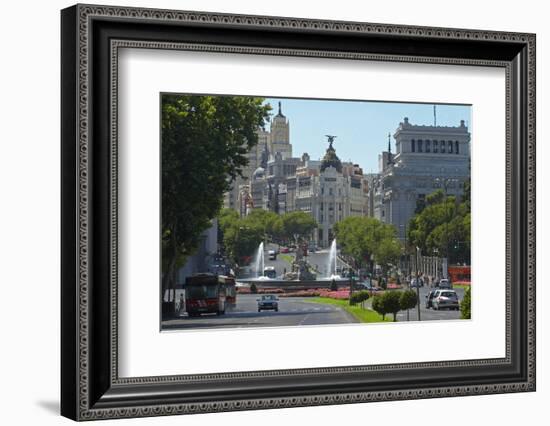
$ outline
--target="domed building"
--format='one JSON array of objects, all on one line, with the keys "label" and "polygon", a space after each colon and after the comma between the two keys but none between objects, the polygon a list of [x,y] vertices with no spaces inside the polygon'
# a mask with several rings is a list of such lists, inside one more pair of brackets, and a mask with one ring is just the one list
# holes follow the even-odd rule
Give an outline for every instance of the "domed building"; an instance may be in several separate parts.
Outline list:
[{"label": "domed building", "polygon": [[335,223],[349,216],[365,216],[368,210],[367,184],[361,168],[357,164],[341,161],[334,147],[336,136],[327,135],[329,145],[321,159],[312,160],[306,152],[301,157],[292,157],[292,146],[289,140],[289,121],[282,111],[281,103],[278,104],[278,113],[273,117],[269,130],[258,129],[258,143],[248,154],[249,164],[243,171],[243,178],[237,178],[232,188],[225,196],[225,207],[239,211],[241,216],[248,214],[253,209],[264,209],[280,214],[299,210],[311,214],[318,224],[318,228],[312,233],[311,242],[320,247],[329,247],[333,238],[333,227]]},{"label": "domed building", "polygon": [[333,167],[340,173],[342,173],[342,164],[340,160],[336,154],[333,144],[335,136],[327,135],[329,141],[329,145],[323,158],[321,162],[320,171],[323,172],[329,167]]},{"label": "domed building", "polygon": [[318,164],[317,173],[304,173],[301,169],[297,175],[295,201],[296,209],[310,213],[318,223],[318,227],[313,236],[313,240],[319,247],[329,247],[334,237],[333,228],[335,223],[349,216],[363,216],[367,214],[367,187],[362,170],[357,164],[349,163],[343,163],[339,158],[333,145],[335,136],[327,135],[329,144],[325,154]]}]

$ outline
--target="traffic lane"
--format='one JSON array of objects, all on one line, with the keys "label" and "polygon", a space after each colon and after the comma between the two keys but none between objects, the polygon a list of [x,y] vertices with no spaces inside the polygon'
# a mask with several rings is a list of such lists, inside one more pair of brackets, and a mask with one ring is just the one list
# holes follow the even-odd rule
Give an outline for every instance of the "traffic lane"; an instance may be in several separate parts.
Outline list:
[{"label": "traffic lane", "polygon": [[[420,287],[420,317],[421,321],[446,320],[453,320],[460,319],[460,311],[446,309],[436,310],[426,308],[426,297],[429,292],[435,288],[433,287],[423,286],[425,287]],[[409,310],[409,321],[417,321],[418,317],[418,310],[416,306],[414,309]],[[453,289],[457,294],[459,302],[464,298],[464,288],[457,288]],[[398,321],[407,321],[407,311],[400,311],[397,316]],[[416,288],[412,289],[416,291]]]},{"label": "traffic lane", "polygon": [[[264,266],[266,267],[271,266],[275,268],[277,277],[282,277],[285,272],[291,272],[291,263],[281,257],[280,252],[277,256],[275,260],[269,260],[268,250],[279,250],[278,246],[274,244],[268,244],[267,248],[264,254]],[[288,255],[294,257],[294,253],[288,253]]]},{"label": "traffic lane", "polygon": [[[317,270],[321,276],[328,276],[332,274],[332,271],[329,275],[328,270],[329,250],[325,248],[324,250],[313,252],[309,252],[306,258],[309,264],[313,266]],[[347,267],[338,257],[337,263],[337,267],[340,268]]]},{"label": "traffic lane", "polygon": [[257,312],[257,301],[258,295],[237,295],[237,306],[231,310],[227,310],[225,315],[218,316],[214,314],[205,315],[191,318],[186,315],[176,319],[163,321],[162,330],[187,329],[224,328],[261,327],[270,327],[353,323],[357,321],[354,317],[344,310],[336,306],[310,302],[303,298],[292,297],[279,299],[279,311],[265,311]]}]

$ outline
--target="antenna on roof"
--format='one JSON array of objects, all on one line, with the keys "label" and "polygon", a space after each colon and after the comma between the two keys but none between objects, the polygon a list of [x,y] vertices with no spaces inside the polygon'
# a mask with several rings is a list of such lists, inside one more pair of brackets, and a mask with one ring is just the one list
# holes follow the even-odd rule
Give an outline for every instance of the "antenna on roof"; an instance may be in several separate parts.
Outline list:
[{"label": "antenna on roof", "polygon": [[437,126],[436,111],[436,106],[434,103],[433,107],[434,123],[434,127]]}]

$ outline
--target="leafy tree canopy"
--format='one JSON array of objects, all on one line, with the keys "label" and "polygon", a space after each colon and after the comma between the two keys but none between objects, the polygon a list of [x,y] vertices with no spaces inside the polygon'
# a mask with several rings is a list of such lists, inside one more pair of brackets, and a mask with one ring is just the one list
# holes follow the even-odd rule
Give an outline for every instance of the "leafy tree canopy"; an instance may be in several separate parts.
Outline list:
[{"label": "leafy tree canopy", "polygon": [[387,265],[395,261],[399,256],[401,252],[401,245],[396,236],[396,229],[391,225],[385,224],[375,218],[369,217],[350,216],[342,220],[334,225],[334,231],[337,239],[342,248],[342,252],[350,256],[354,259],[356,267],[360,267],[368,261],[373,259],[381,265]]},{"label": "leafy tree canopy", "polygon": [[211,221],[220,211],[224,194],[230,187],[232,182],[242,171],[247,162],[246,152],[257,143],[257,128],[264,125],[270,107],[263,104],[263,99],[252,97],[220,96],[164,95],[162,99],[162,146],[161,150],[162,172],[161,178],[162,188],[162,262],[164,278],[172,283],[163,282],[166,288],[174,284],[176,267],[184,263],[187,256],[193,253],[199,245],[201,234],[211,225]]},{"label": "leafy tree canopy", "polygon": [[426,206],[410,220],[407,237],[409,242],[414,246],[418,246],[424,255],[437,255],[449,257],[451,263],[461,262],[470,263],[470,234],[471,230],[470,201],[470,184],[468,180],[464,186],[464,194],[460,200],[453,196],[446,196],[440,188],[426,197]]}]

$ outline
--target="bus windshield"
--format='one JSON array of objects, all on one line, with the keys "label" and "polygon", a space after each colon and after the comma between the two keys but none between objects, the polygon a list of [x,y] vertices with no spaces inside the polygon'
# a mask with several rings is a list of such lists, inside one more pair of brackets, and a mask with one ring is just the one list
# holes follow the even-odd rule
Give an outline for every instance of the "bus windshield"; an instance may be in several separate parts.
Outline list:
[{"label": "bus windshield", "polygon": [[217,291],[217,282],[212,285],[202,284],[197,285],[193,285],[187,286],[186,291],[186,297],[192,299],[215,298],[218,296]]}]

